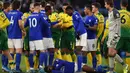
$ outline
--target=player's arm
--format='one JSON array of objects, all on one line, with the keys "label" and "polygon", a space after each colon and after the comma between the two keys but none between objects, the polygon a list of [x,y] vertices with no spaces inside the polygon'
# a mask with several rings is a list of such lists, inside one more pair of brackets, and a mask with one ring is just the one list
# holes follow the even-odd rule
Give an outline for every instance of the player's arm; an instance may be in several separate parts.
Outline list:
[{"label": "player's arm", "polygon": [[9,24],[10,26],[10,22],[7,18],[3,12],[0,16],[1,19],[0,24],[1,24],[0,28],[3,29],[7,27]]},{"label": "player's arm", "polygon": [[22,14],[23,16],[22,12],[20,15],[19,13],[18,22],[19,26],[23,33],[24,32],[25,32],[23,23],[22,22]]},{"label": "player's arm", "polygon": [[27,18],[24,24],[24,28],[28,27],[29,25],[29,23],[28,18]]},{"label": "player's arm", "polygon": [[98,26],[99,24],[99,28],[98,32],[97,37],[101,36],[102,32],[103,34],[104,28],[104,19],[103,15],[100,19],[99,17],[99,22]]},{"label": "player's arm", "polygon": [[42,22],[43,26],[50,26],[50,22],[49,24],[50,20],[49,22],[46,20],[41,16],[40,18]]},{"label": "player's arm", "polygon": [[72,17],[67,15],[68,14],[64,14],[64,19],[63,24],[61,28],[68,28],[73,26],[72,21]]},{"label": "player's arm", "polygon": [[88,29],[95,31],[97,30],[97,26],[98,22],[96,21],[99,21],[95,18],[94,22],[94,26],[89,26]]},{"label": "player's arm", "polygon": [[107,19],[106,24],[103,36],[101,42],[102,43],[103,43],[105,38],[108,36],[109,30],[109,23]]}]

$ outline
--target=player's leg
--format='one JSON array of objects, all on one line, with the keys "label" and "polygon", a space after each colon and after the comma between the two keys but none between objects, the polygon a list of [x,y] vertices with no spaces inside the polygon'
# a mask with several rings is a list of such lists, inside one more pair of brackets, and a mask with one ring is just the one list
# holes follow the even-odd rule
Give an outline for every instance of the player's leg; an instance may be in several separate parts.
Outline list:
[{"label": "player's leg", "polygon": [[7,56],[5,57],[7,57],[9,61],[9,65],[12,71],[14,68],[16,67],[14,67],[15,63],[12,57],[9,52],[9,50],[3,50],[3,54]]},{"label": "player's leg", "polygon": [[14,46],[16,49],[16,62],[15,60],[16,64],[16,71],[22,71],[20,69],[21,57],[23,45],[23,40],[21,39],[13,39]]},{"label": "player's leg", "polygon": [[96,51],[96,43],[97,45],[96,41],[98,40],[94,39],[91,39],[88,41],[89,49],[90,47],[89,51],[91,52],[92,58],[93,68],[95,69],[97,65],[97,60],[96,53],[97,49]]},{"label": "player's leg", "polygon": [[43,40],[44,48],[47,49],[48,53],[47,51],[48,58],[47,56],[45,63],[45,67],[46,66],[48,65],[48,59],[49,57],[49,65],[53,65],[52,64],[54,56],[54,44],[52,38],[43,38]]},{"label": "player's leg", "polygon": [[8,39],[8,45],[10,52],[10,53],[14,60],[14,51],[15,53],[13,41],[12,39]]},{"label": "player's leg", "polygon": [[[87,47],[87,33],[85,33],[81,35],[80,35],[78,40],[77,38],[76,45],[76,51],[77,59],[78,69],[79,73],[82,69],[81,67],[82,67],[83,60],[85,61],[85,57],[86,57],[87,59],[87,55],[84,55],[84,58],[83,58],[82,53],[82,49],[83,47]],[[86,58],[86,62],[87,60]]]},{"label": "player's leg", "polygon": [[26,68],[26,72],[28,72],[30,68],[29,61],[29,54],[30,50],[29,45],[29,39],[25,38],[24,41],[24,56]]},{"label": "player's leg", "polygon": [[60,45],[61,49],[62,60],[65,60],[66,62],[66,56],[67,46],[65,45],[68,45],[69,41],[67,39],[65,35],[66,33],[64,30],[62,33]]},{"label": "player's leg", "polygon": [[34,43],[36,47],[36,51],[39,51],[40,52],[39,59],[39,71],[40,73],[44,73],[44,69],[43,69],[45,66],[45,61],[47,56],[45,51],[47,50],[45,49],[44,48],[43,40],[37,40],[35,41],[34,42]]},{"label": "player's leg", "polygon": [[100,36],[97,41],[97,49],[96,53],[97,59],[97,65],[101,65],[102,63],[102,58],[100,48],[101,50],[101,36]]},{"label": "player's leg", "polygon": [[58,59],[56,58],[61,59],[62,59],[61,53],[59,49],[61,44],[61,36],[62,34],[61,29],[52,28],[51,30],[52,32],[52,37],[55,49],[54,47],[54,59]]},{"label": "player's leg", "polygon": [[92,65],[92,56],[90,52],[87,53],[87,58],[90,60],[86,61],[91,65]]},{"label": "player's leg", "polygon": [[[126,52],[125,55],[126,56],[125,59],[126,65],[127,63],[129,67],[130,66],[130,61],[129,63],[130,59],[130,44],[129,46],[130,42],[130,39],[128,38],[124,38],[124,41],[125,43],[122,50],[124,50]],[[129,68],[129,69],[130,69],[130,68]]]},{"label": "player's leg", "polygon": [[[122,59],[117,53],[118,48],[117,47],[116,49],[117,43],[119,40],[118,36],[115,40],[115,38],[113,39],[114,38],[109,38],[107,44],[109,48],[108,49],[109,63],[109,69],[110,67],[109,72],[112,73],[114,72],[114,59],[115,59],[122,64],[125,68],[125,70],[123,71],[128,71],[126,69],[127,66]],[[125,73],[127,72],[125,72],[123,72]],[[112,47],[114,48],[111,48]]]},{"label": "player's leg", "polygon": [[[9,56],[11,55],[8,55],[9,51],[7,51],[8,49],[7,41],[7,37],[6,37],[3,35],[0,36],[1,40],[0,38],[1,45],[0,43],[0,48],[3,52],[2,53],[2,60],[3,58],[2,63],[3,63],[2,66],[2,70],[6,71],[7,72],[11,71],[10,70],[8,67],[8,56],[10,58]],[[12,62],[13,61],[14,62],[12,58],[11,56]],[[4,36],[4,37],[3,38],[3,36]]]},{"label": "player's leg", "polygon": [[[62,56],[60,50],[59,51],[60,45],[60,39],[61,41],[60,37],[58,38],[54,37],[56,38],[53,38],[54,46],[55,47],[54,50],[54,59],[62,59]],[[58,37],[58,36],[57,35],[57,37]]]},{"label": "player's leg", "polygon": [[49,46],[48,44],[49,52],[49,64],[51,67],[54,59],[54,43],[52,38],[47,39],[50,40],[48,42]]},{"label": "player's leg", "polygon": [[34,58],[34,70],[37,71],[38,70],[39,62],[39,58],[40,52],[39,51],[35,51]]},{"label": "player's leg", "polygon": [[52,66],[54,58],[54,48],[49,48],[49,66]]},{"label": "player's leg", "polygon": [[74,52],[76,44],[76,38],[74,32],[75,31],[71,31],[70,33],[71,35],[72,36],[68,37],[70,41],[70,45],[69,43],[70,46],[67,46],[70,48],[68,48],[70,56],[71,56],[72,60],[72,62],[77,62],[77,58],[75,53]]},{"label": "player's leg", "polygon": [[34,72],[34,58],[33,60],[34,56],[34,52],[36,47],[35,46],[35,42],[33,41],[29,41],[30,50],[29,55],[29,62],[30,68],[29,72]]},{"label": "player's leg", "polygon": [[[9,64],[9,65],[12,71],[14,68],[14,66],[15,64],[13,59],[9,52],[8,45],[8,41],[7,43],[8,40],[6,35],[2,33],[1,34],[0,38],[1,38],[0,42],[1,42],[0,46],[0,50],[2,50],[4,55],[8,58]],[[9,46],[9,47],[13,48],[10,46]],[[2,32],[2,31],[1,30],[1,32]]]},{"label": "player's leg", "polygon": [[108,54],[108,47],[107,46],[108,36],[107,36],[102,44],[103,46],[103,55],[105,58],[107,65],[109,65]]},{"label": "player's leg", "polygon": [[1,61],[2,59],[2,70],[6,72],[10,71],[9,70],[8,65],[8,59],[6,55],[2,52]]},{"label": "player's leg", "polygon": [[[129,41],[127,42],[127,40],[126,40],[127,38],[124,38],[122,37],[120,39],[116,47],[117,50],[121,49],[121,50],[126,50],[126,49],[129,49],[130,47],[128,45],[129,44]],[[128,71],[128,65],[124,63],[123,59],[118,54],[116,54],[115,58],[118,62],[121,63],[123,66],[124,67],[124,72]],[[128,43],[128,44],[127,43]]]}]

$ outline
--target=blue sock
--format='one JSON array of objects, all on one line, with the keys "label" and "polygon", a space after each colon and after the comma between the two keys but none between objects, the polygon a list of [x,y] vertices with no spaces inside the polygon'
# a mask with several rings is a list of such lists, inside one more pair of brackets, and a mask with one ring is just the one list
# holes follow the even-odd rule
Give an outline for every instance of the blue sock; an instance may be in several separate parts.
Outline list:
[{"label": "blue sock", "polygon": [[43,52],[42,53],[41,51],[40,55],[39,59],[40,57],[39,64],[39,65],[43,66],[43,62],[45,66],[45,60],[47,56],[47,54]]},{"label": "blue sock", "polygon": [[34,63],[33,60],[33,54],[30,54],[29,57],[29,63],[31,68],[33,68]]},{"label": "blue sock", "polygon": [[16,70],[20,70],[21,57],[21,54],[20,53],[16,53]]},{"label": "blue sock", "polygon": [[95,55],[92,60],[94,70],[95,68],[96,70],[97,63],[97,59]]},{"label": "blue sock", "polygon": [[14,59],[14,55],[15,54],[11,53],[12,58]]},{"label": "blue sock", "polygon": [[2,55],[2,66],[5,66],[5,57],[6,57],[3,53]]},{"label": "blue sock", "polygon": [[4,63],[5,67],[8,67],[8,59],[5,55],[5,62]]},{"label": "blue sock", "polygon": [[47,52],[45,52],[45,58],[44,56],[45,60],[44,65],[47,66],[48,66],[48,57],[49,53]]},{"label": "blue sock", "polygon": [[83,56],[83,63],[86,64],[87,64],[87,56]]},{"label": "blue sock", "polygon": [[120,54],[121,58],[125,58],[126,56],[126,54],[123,50]]},{"label": "blue sock", "polygon": [[82,61],[83,63],[82,55],[77,55],[78,68],[78,72],[79,72],[83,69],[81,68],[82,66]]},{"label": "blue sock", "polygon": [[49,65],[52,66],[53,61],[54,57],[54,53],[49,53]]}]

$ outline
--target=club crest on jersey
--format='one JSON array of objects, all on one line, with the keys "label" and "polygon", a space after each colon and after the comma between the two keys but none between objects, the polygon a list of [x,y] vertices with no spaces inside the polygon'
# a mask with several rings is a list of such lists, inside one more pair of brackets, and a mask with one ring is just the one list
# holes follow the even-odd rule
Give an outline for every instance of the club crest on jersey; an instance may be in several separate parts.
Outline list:
[{"label": "club crest on jersey", "polygon": [[119,17],[121,16],[117,13],[116,16]]},{"label": "club crest on jersey", "polygon": [[91,22],[91,20],[88,21]]}]

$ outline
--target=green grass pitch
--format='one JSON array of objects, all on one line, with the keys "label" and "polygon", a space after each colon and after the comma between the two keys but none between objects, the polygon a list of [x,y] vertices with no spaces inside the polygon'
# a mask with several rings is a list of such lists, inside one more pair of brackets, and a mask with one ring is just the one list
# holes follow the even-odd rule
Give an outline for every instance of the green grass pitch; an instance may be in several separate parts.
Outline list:
[{"label": "green grass pitch", "polygon": [[[116,65],[115,69],[117,73],[123,73],[122,69],[123,69],[122,65],[121,65],[118,63],[116,63]],[[25,65],[24,56],[22,56],[21,66],[20,66],[23,72],[25,73],[26,71],[25,67],[26,69]],[[0,60],[0,73],[5,73],[3,72],[2,71],[1,67],[2,67],[1,63],[1,59]],[[103,61],[103,65],[106,65],[106,62],[104,58]],[[0,59],[1,57],[1,56],[0,54]]]}]

